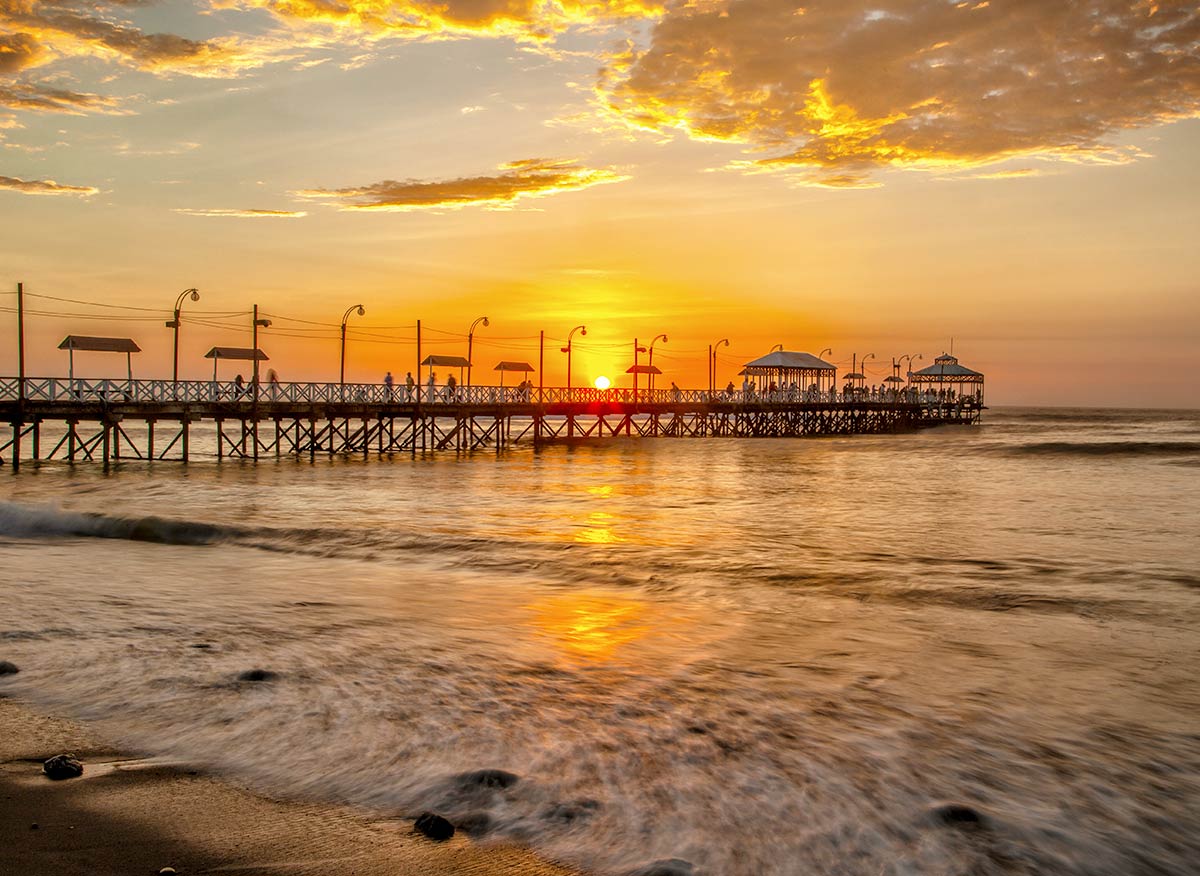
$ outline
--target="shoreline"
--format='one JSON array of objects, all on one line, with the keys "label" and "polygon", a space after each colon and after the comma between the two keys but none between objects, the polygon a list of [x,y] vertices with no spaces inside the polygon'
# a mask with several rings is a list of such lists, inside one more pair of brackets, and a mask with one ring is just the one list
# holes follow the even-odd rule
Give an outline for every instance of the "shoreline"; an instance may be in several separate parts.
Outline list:
[{"label": "shoreline", "polygon": [[[509,845],[477,845],[460,831],[448,842],[434,842],[414,832],[411,818],[383,816],[345,805],[282,801],[261,796],[189,765],[164,763],[117,750],[82,723],[45,714],[26,703],[0,694],[0,872],[52,876],[86,872],[92,876],[154,874],[169,866],[180,874],[225,872],[277,876],[445,876],[452,874],[495,874],[499,876],[582,876],[581,872],[538,859],[530,849]],[[86,764],[83,777],[52,782],[42,774],[41,764],[47,757],[71,751]]]}]

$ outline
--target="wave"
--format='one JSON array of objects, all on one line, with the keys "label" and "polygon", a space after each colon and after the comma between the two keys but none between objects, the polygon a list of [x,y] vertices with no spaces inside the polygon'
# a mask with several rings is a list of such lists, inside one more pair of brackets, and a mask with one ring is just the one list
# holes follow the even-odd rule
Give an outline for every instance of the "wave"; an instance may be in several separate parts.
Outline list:
[{"label": "wave", "polygon": [[0,502],[0,535],[28,538],[79,537],[117,539],[179,545],[200,545],[211,544],[244,535],[248,531],[234,527],[148,516],[129,517],[88,512],[69,512],[49,506],[31,506],[8,502]]},{"label": "wave", "polygon": [[1099,441],[1079,442],[1061,441],[1033,442],[1010,447],[996,448],[1001,453],[1024,456],[1174,456],[1200,454],[1200,441],[1144,441],[1122,440],[1118,441]]}]

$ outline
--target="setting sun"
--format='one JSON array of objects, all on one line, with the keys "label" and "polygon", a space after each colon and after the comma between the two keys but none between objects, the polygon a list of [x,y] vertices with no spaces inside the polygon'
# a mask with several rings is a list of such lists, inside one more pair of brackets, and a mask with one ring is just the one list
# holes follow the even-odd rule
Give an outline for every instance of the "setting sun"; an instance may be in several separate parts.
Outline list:
[{"label": "setting sun", "polygon": [[607,390],[611,385],[610,379],[606,376],[601,375],[596,378],[594,382],[595,387],[600,390]]}]

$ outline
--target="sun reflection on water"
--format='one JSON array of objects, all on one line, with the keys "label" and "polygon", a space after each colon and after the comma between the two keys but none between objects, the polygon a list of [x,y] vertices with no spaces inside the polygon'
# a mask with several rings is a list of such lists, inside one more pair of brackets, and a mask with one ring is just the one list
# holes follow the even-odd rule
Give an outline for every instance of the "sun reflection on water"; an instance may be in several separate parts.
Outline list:
[{"label": "sun reflection on water", "polygon": [[636,599],[591,593],[553,595],[538,601],[530,606],[533,616],[531,622],[535,629],[567,656],[591,662],[611,660],[625,647],[646,637],[652,632],[647,603]]}]

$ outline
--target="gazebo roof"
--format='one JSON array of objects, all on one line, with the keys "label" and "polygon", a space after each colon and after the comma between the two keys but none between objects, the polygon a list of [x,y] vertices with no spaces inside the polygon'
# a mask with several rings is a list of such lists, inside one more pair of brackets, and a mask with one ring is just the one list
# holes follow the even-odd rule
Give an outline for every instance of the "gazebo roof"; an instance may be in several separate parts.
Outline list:
[{"label": "gazebo roof", "polygon": [[630,366],[624,373],[651,374],[657,375],[664,373],[657,366],[649,365],[639,364],[634,366]]},{"label": "gazebo roof", "polygon": [[499,371],[511,371],[528,373],[536,370],[529,364],[524,362],[506,361],[502,361],[495,366],[494,370]]},{"label": "gazebo roof", "polygon": [[428,355],[420,364],[424,366],[459,367],[461,368],[470,367],[470,362],[465,358],[460,356],[438,355]]},{"label": "gazebo roof", "polygon": [[774,370],[783,369],[819,370],[836,370],[836,366],[817,357],[807,352],[775,351],[746,364],[745,369],[770,369]]},{"label": "gazebo roof", "polygon": [[982,373],[973,370],[959,364],[958,359],[951,355],[944,353],[936,358],[934,364],[913,373],[913,377],[983,377]]},{"label": "gazebo roof", "polygon": [[228,347],[214,347],[203,357],[211,359],[223,359],[253,361],[269,361],[269,357],[260,349]]},{"label": "gazebo roof", "polygon": [[130,338],[120,338],[97,337],[68,335],[59,345],[58,349],[104,352],[141,352],[140,347]]}]

